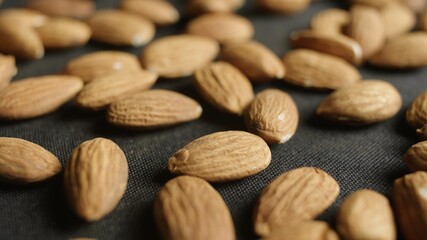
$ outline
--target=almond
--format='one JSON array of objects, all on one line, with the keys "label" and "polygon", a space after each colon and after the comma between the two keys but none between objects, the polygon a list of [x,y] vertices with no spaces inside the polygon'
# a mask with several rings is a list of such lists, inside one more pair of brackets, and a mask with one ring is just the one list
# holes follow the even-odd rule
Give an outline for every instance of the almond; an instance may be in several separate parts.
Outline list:
[{"label": "almond", "polygon": [[100,10],[87,20],[88,23],[92,30],[92,39],[98,41],[114,45],[127,45],[137,47],[144,45],[151,41],[153,39],[155,32],[155,26],[149,21],[141,17],[124,11],[112,10]]},{"label": "almond", "polygon": [[99,51],[97,52],[89,53],[78,57],[70,61],[66,66],[64,71],[66,74],[78,76],[83,79],[84,82],[88,82],[96,78],[108,75],[117,72],[121,72],[139,70],[141,69],[138,59],[133,55],[129,53],[118,51]]},{"label": "almond", "polygon": [[391,240],[396,239],[396,230],[394,222],[393,212],[388,199],[384,196],[372,190],[363,189],[353,193],[345,199],[340,208],[337,218],[337,231],[343,239],[353,239],[376,240]]},{"label": "almond", "polygon": [[285,69],[279,58],[268,48],[260,43],[254,41],[228,45],[223,48],[221,55],[222,60],[226,61],[237,67],[241,71],[253,82],[264,82],[276,79],[282,79],[285,75]]},{"label": "almond", "polygon": [[108,121],[112,124],[119,126],[136,129],[148,129],[161,128],[179,124],[197,119],[202,115],[202,107],[194,100],[184,95],[168,90],[148,90],[113,103],[108,110]]},{"label": "almond", "polygon": [[282,91],[274,89],[267,89],[257,94],[245,113],[245,119],[246,125],[249,131],[261,137],[269,144],[275,144],[287,142],[295,133],[298,125],[298,120],[299,118],[297,106],[291,96]]},{"label": "almond", "polygon": [[320,32],[324,34],[341,34],[344,28],[350,21],[350,16],[349,12],[341,9],[335,8],[332,8],[321,11],[314,16],[311,21],[311,29],[316,32]]},{"label": "almond", "polygon": [[406,119],[410,126],[417,128],[423,127],[427,122],[427,91],[426,91],[417,96],[417,97],[409,107],[407,110],[406,115]]},{"label": "almond", "polygon": [[26,119],[36,117],[50,113],[54,111],[71,99],[80,91],[83,86],[83,82],[80,78],[72,76],[51,75],[47,76],[29,78],[13,82],[3,90],[0,93],[0,118],[12,120],[19,119]]},{"label": "almond", "polygon": [[251,83],[239,70],[230,64],[225,62],[215,62],[217,63],[212,63],[205,67],[195,72],[194,77],[194,84],[200,95],[202,95],[205,100],[215,107],[221,110],[234,114],[241,115],[243,111],[253,99],[254,95]]},{"label": "almond", "polygon": [[394,86],[387,82],[379,80],[367,80],[344,87],[337,90],[324,99],[318,107],[316,113],[320,116],[329,120],[347,125],[366,125],[381,122],[391,118],[397,114],[402,105],[402,100],[399,92]]},{"label": "almond", "polygon": [[337,233],[332,229],[329,226],[326,222],[316,221],[300,221],[296,222],[292,222],[286,225],[279,228],[274,229],[267,237],[263,238],[263,240],[339,240]]},{"label": "almond", "polygon": [[145,68],[151,71],[157,72],[162,77],[171,78],[191,76],[193,72],[205,66],[215,58],[219,51],[219,45],[213,40],[206,37],[190,35],[176,35],[160,38],[147,46],[141,56],[142,63]]},{"label": "almond", "polygon": [[318,168],[305,167],[289,171],[279,176],[264,189],[258,201],[254,214],[254,227],[257,234],[263,237],[268,236],[275,228],[282,228],[290,224],[290,222],[310,220],[316,217],[329,207],[336,199],[339,193],[339,185],[330,175]]},{"label": "almond", "polygon": [[199,14],[217,12],[231,12],[235,11],[243,6],[245,2],[245,0],[187,0],[186,3],[186,7],[187,11],[191,14]]},{"label": "almond", "polygon": [[385,32],[386,38],[391,39],[397,36],[411,31],[414,27],[416,23],[416,15],[409,9],[401,4],[395,2],[391,2],[385,6],[380,12],[382,19]]},{"label": "almond", "polygon": [[128,180],[128,165],[126,157],[120,147],[110,140],[103,138],[95,138],[84,142],[74,149],[66,166],[64,177],[64,184],[65,190],[69,203],[76,214],[83,219],[90,222],[99,220],[115,209],[125,192]]},{"label": "almond", "polygon": [[251,176],[258,173],[264,169],[270,164],[271,158],[271,153],[267,144],[260,138],[255,135],[241,131],[227,131],[223,132],[218,132],[201,137],[193,141],[178,151],[169,159],[168,168],[171,173],[182,175],[190,175],[198,177],[211,182],[224,182],[236,180]]},{"label": "almond", "polygon": [[3,19],[7,20],[16,24],[24,25],[28,27],[39,27],[45,24],[47,20],[47,16],[37,11],[29,9],[21,8],[10,8],[8,9],[2,9],[0,12],[0,21],[4,21]]},{"label": "almond", "polygon": [[47,15],[56,16],[70,17],[79,18],[86,18],[93,14],[96,9],[94,1],[78,0],[54,0],[56,1],[48,0],[28,0],[26,6],[28,8],[39,11]]},{"label": "almond", "polygon": [[150,88],[154,84],[157,79],[157,74],[146,71],[140,70],[138,71],[128,71],[116,73],[97,78],[85,85],[76,98],[77,104],[82,107],[93,110],[97,110],[102,109],[114,102],[130,96],[131,95]]},{"label": "almond", "polygon": [[427,234],[427,172],[417,172],[398,179],[394,181],[393,194],[394,202],[398,221],[400,225],[400,229],[407,240],[417,240],[424,239]]},{"label": "almond", "polygon": [[400,2],[401,2],[408,7],[413,11],[416,12],[420,12],[427,8],[427,2],[424,0],[400,0]]},{"label": "almond", "polygon": [[15,76],[17,72],[17,68],[16,66],[15,59],[13,56],[1,55],[0,53],[0,90],[6,87],[10,82],[13,76]]},{"label": "almond", "polygon": [[137,0],[125,0],[127,1],[122,1],[121,5],[121,9],[134,13],[149,20],[158,25],[163,25],[161,26],[173,24],[179,21],[180,16],[178,12],[173,5],[166,1],[150,0],[143,0],[145,1]]},{"label": "almond", "polygon": [[13,183],[31,183],[45,180],[57,174],[61,171],[61,165],[57,157],[42,147],[34,143],[18,138],[0,137],[0,178]]},{"label": "almond", "polygon": [[247,19],[241,16],[235,14],[227,13],[212,13],[210,14],[206,14],[198,17],[189,22],[187,26],[187,32],[191,34],[204,36],[212,38],[218,41],[223,44],[245,42],[249,40],[253,37],[254,33],[254,29],[252,23]]},{"label": "almond", "polygon": [[414,172],[417,171],[426,171],[427,173],[427,141],[423,141],[412,146],[407,152],[404,157],[404,161],[409,169]]},{"label": "almond", "polygon": [[210,185],[205,181],[196,177],[186,176],[181,176],[171,180],[164,185],[158,194],[154,202],[154,216],[158,227],[164,239],[184,240],[187,239],[220,240],[234,240],[236,239],[233,221],[227,206],[219,193]]},{"label": "almond", "polygon": [[308,8],[311,3],[311,0],[257,0],[256,2],[258,6],[266,10],[274,12],[289,14],[297,13],[302,11]]},{"label": "almond", "polygon": [[382,67],[397,68],[414,68],[427,66],[427,33],[423,32],[416,32],[414,33],[410,33],[396,37],[388,41],[382,49],[369,60],[371,64]]},{"label": "almond", "polygon": [[420,16],[420,29],[423,31],[427,31],[427,10],[423,12]]},{"label": "almond", "polygon": [[416,133],[420,140],[425,141],[427,140],[427,124],[424,124],[424,126],[416,130]]},{"label": "almond", "polygon": [[361,78],[361,76],[357,69],[344,60],[340,58],[310,50],[301,49],[297,50],[294,50],[287,53],[283,60],[287,70],[285,81],[292,84],[307,88],[324,89],[337,89],[344,86],[358,82]]},{"label": "almond", "polygon": [[[353,4],[360,4],[369,6],[374,7],[378,9],[380,9],[386,6],[392,1],[388,0],[348,0]],[[395,0],[391,0],[393,1]]]}]

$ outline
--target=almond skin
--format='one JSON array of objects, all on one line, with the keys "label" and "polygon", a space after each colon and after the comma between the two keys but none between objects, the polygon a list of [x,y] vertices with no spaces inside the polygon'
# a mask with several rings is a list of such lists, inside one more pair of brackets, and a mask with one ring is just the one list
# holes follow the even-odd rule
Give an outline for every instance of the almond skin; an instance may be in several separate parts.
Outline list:
[{"label": "almond skin", "polygon": [[241,115],[243,111],[253,99],[254,95],[251,83],[239,70],[230,64],[225,62],[215,62],[217,63],[212,63],[205,67],[195,72],[193,81],[196,88],[200,94],[205,100],[218,109],[234,114]]},{"label": "almond skin", "polygon": [[299,118],[297,106],[291,96],[282,91],[274,89],[267,89],[257,94],[245,113],[245,120],[248,130],[264,139],[269,144],[277,144],[286,142],[295,134],[298,124],[298,120]]},{"label": "almond skin", "polygon": [[57,157],[42,147],[34,143],[18,138],[0,137],[0,178],[12,183],[32,183],[45,180],[57,174],[61,171],[61,165]]},{"label": "almond skin", "polygon": [[162,188],[158,194],[154,202],[154,216],[158,227],[164,239],[182,240],[189,239],[218,240],[234,240],[236,239],[233,221],[227,206],[219,193],[207,182],[199,178],[188,176],[181,176],[168,181]]},{"label": "almond skin", "polygon": [[66,166],[64,177],[64,185],[66,194],[70,205],[76,214],[83,219],[90,222],[99,220],[115,209],[125,192],[128,180],[128,163],[125,155],[118,145],[110,140],[103,138],[95,138],[84,142],[74,149]]},{"label": "almond skin", "polygon": [[295,222],[292,222],[286,225],[279,228],[274,229],[271,234],[261,240],[339,240],[337,233],[332,229],[329,226],[326,222],[316,221],[299,221]]},{"label": "almond skin", "polygon": [[404,161],[409,169],[413,172],[418,171],[426,171],[427,173],[427,141],[423,141],[412,146],[407,152],[404,157]]},{"label": "almond skin", "polygon": [[48,0],[28,0],[26,6],[28,8],[44,13],[44,14],[53,16],[70,17],[83,19],[90,16],[94,13],[96,9],[94,1],[78,0],[54,0],[56,1]]},{"label": "almond skin", "polygon": [[231,12],[235,11],[243,6],[245,2],[245,0],[187,0],[186,3],[186,9],[188,13],[195,15],[203,14],[203,13],[226,12]]},{"label": "almond skin", "polygon": [[15,76],[17,72],[17,69],[15,59],[13,56],[3,55],[0,54],[0,90],[4,89],[7,85],[8,86],[13,76]]},{"label": "almond skin", "polygon": [[135,129],[149,129],[162,128],[179,124],[197,119],[202,115],[202,108],[197,102],[190,98],[179,93],[167,90],[148,90],[140,93],[116,102],[115,102],[109,106],[107,117],[109,122],[114,125]]},{"label": "almond skin", "polygon": [[173,24],[179,21],[180,16],[178,12],[173,5],[166,1],[150,0],[146,0],[142,1],[138,0],[126,0],[121,2],[121,9],[131,12],[147,19],[158,25],[164,26]]},{"label": "almond skin", "polygon": [[279,176],[264,189],[258,201],[254,214],[254,227],[257,234],[263,237],[268,236],[276,228],[281,228],[286,226],[293,222],[313,219],[329,207],[336,199],[339,193],[339,185],[332,177],[325,172],[317,168],[305,167],[289,171]]},{"label": "almond skin", "polygon": [[324,34],[330,34],[334,35],[337,34],[341,34],[344,28],[350,21],[350,16],[349,12],[341,9],[336,8],[332,8],[321,11],[314,16],[311,21],[311,29],[316,32],[320,32]]},{"label": "almond skin", "polygon": [[267,167],[271,161],[271,153],[269,147],[262,139],[255,135],[241,131],[227,131],[223,132],[218,132],[204,136],[193,141],[178,151],[169,159],[168,166],[169,171],[174,174],[196,176],[210,182],[226,182],[240,179],[251,176],[258,173]]},{"label": "almond skin", "polygon": [[257,0],[256,3],[260,8],[270,11],[279,13],[290,14],[297,13],[302,11],[309,7],[310,3],[311,5],[311,0],[261,0]]},{"label": "almond skin", "polygon": [[16,24],[24,25],[28,27],[39,27],[45,24],[47,20],[47,16],[37,11],[29,9],[21,8],[11,8],[7,9],[2,9],[0,12],[0,20],[3,19],[7,19],[7,20],[15,23]]},{"label": "almond skin", "polygon": [[417,96],[417,97],[409,107],[407,110],[406,115],[406,119],[410,126],[417,128],[423,127],[427,122],[427,104],[426,106],[427,100],[427,91],[426,91]]},{"label": "almond skin", "polygon": [[416,15],[409,9],[405,6],[396,2],[391,2],[379,11],[381,15],[384,27],[385,33],[387,39],[391,39],[399,35],[409,32],[413,29],[416,24]]}]

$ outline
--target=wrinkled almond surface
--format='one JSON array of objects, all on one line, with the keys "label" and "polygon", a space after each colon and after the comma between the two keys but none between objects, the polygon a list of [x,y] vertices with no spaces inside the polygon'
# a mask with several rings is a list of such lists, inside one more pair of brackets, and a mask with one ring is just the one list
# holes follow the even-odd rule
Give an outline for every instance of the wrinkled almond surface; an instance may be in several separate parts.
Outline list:
[{"label": "wrinkled almond surface", "polygon": [[41,12],[48,15],[57,16],[69,17],[80,18],[86,18],[93,14],[96,9],[94,1],[78,0],[53,0],[55,1],[49,0],[28,0],[26,6],[27,7]]},{"label": "wrinkled almond surface", "polygon": [[424,126],[427,122],[427,91],[423,92],[418,96],[416,98],[407,110],[406,115],[406,119],[409,124],[410,125],[415,128],[419,128]]},{"label": "wrinkled almond surface", "polygon": [[426,171],[427,173],[427,141],[423,141],[412,146],[407,152],[404,157],[404,160],[407,166],[410,170],[414,172],[417,171]]},{"label": "wrinkled almond surface", "polygon": [[122,1],[121,6],[122,9],[139,15],[149,20],[158,25],[169,25],[178,22],[180,17],[179,13],[172,4],[166,1],[150,0],[143,0],[145,1],[137,0],[125,0],[127,1]]},{"label": "wrinkled almond surface", "polygon": [[341,9],[335,8],[331,8],[318,12],[311,20],[311,28],[313,31],[320,32],[324,34],[341,34],[344,28],[350,21],[350,16],[349,12]]},{"label": "wrinkled almond surface", "polygon": [[279,227],[273,230],[267,237],[263,238],[263,240],[339,240],[337,233],[332,229],[329,226],[326,222],[316,221],[299,221],[295,222],[292,222],[284,226]]},{"label": "wrinkled almond surface", "polygon": [[205,13],[224,12],[232,12],[242,7],[245,2],[245,0],[187,0],[186,3],[186,7],[187,11],[191,14],[196,14],[196,15]]},{"label": "wrinkled almond surface", "polygon": [[3,55],[0,54],[0,90],[6,87],[10,82],[13,76],[15,76],[17,72],[17,69],[15,59],[13,56]]},{"label": "wrinkled almond surface", "polygon": [[300,12],[304,10],[310,6],[311,0],[257,0],[256,2],[258,6],[269,11],[288,14]]},{"label": "wrinkled almond surface", "polygon": [[6,19],[16,24],[24,25],[30,27],[39,27],[43,25],[44,25],[47,20],[47,16],[37,11],[29,9],[21,8],[11,8],[7,9],[2,9],[0,12],[0,19]]},{"label": "wrinkled almond surface", "polygon": [[412,30],[416,23],[416,15],[409,9],[401,4],[395,2],[391,2],[381,9],[380,12],[382,19],[385,32],[386,38],[390,39],[397,36],[408,32]]}]

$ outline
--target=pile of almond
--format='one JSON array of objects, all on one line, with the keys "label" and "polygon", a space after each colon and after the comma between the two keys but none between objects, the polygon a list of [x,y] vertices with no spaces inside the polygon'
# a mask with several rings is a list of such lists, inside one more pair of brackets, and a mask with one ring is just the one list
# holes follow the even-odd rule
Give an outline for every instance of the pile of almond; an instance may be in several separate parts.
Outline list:
[{"label": "pile of almond", "polygon": [[[164,159],[164,170],[178,176],[165,183],[153,201],[153,217],[163,239],[234,240],[236,235],[232,216],[220,193],[210,183],[235,181],[255,175],[268,168],[275,158],[271,148],[276,144],[286,144],[297,132],[299,120],[298,104],[289,93],[277,88],[255,92],[254,87],[270,82],[283,82],[313,91],[331,91],[313,113],[317,119],[354,127],[376,124],[395,117],[403,105],[399,90],[385,79],[364,80],[358,68],[369,65],[378,71],[427,67],[427,4],[425,0],[348,0],[348,9],[327,9],[315,14],[309,27],[294,32],[288,37],[293,49],[280,58],[267,46],[254,40],[256,30],[249,19],[234,13],[245,4],[245,0],[185,0],[185,17],[170,3],[164,0],[120,0],[117,9],[97,9],[94,0],[30,0],[21,8],[0,9],[0,119],[8,121],[31,119],[52,113],[72,100],[77,107],[92,111],[105,111],[106,121],[113,127],[145,131],[178,125],[199,119],[203,114],[202,106],[207,104],[231,117],[239,117],[248,131],[234,130],[215,132],[196,139],[176,150],[169,160]],[[421,140],[410,148],[403,159],[411,173],[395,180],[390,200],[385,196],[370,189],[361,189],[346,196],[337,213],[335,227],[315,219],[336,202],[343,187],[334,177],[317,167],[305,166],[285,172],[269,183],[265,181],[253,211],[253,230],[261,238],[267,240],[319,240],[323,239],[396,240],[399,230],[407,240],[427,240],[427,89],[406,109],[406,120]],[[82,219],[89,222],[101,220],[116,208],[126,191],[129,175],[128,154],[112,141],[101,137],[85,141],[70,152],[64,171],[59,159],[41,146],[23,139],[0,136],[0,178],[8,184],[26,184],[44,181],[63,171],[64,189],[71,209]],[[143,47],[139,56],[119,50],[101,50],[81,55],[66,63],[61,72],[11,81],[18,71],[16,62],[41,59],[52,50],[85,46],[90,41],[121,47]],[[310,0],[256,0],[254,10],[277,14],[293,14],[295,18],[312,4]],[[193,88],[205,102],[201,103],[179,92],[165,89],[152,89],[158,80],[180,81],[191,76]],[[175,24],[188,17],[185,30],[175,35],[156,37],[156,29]]]}]

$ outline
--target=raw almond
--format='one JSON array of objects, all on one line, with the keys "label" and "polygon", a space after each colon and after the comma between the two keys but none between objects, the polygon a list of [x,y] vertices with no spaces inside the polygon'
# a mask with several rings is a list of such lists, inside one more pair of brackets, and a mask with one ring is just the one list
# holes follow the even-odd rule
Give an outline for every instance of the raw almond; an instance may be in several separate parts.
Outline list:
[{"label": "raw almond", "polygon": [[399,36],[389,40],[382,49],[369,60],[371,64],[382,67],[395,68],[414,68],[427,66],[427,33],[423,32],[416,32]]},{"label": "raw almond", "polygon": [[416,15],[409,9],[401,4],[395,2],[391,2],[382,9],[380,11],[384,27],[385,33],[387,39],[391,39],[397,36],[411,31],[414,27],[416,23]]},{"label": "raw almond", "polygon": [[417,128],[423,127],[427,122],[427,91],[426,91],[417,96],[417,97],[409,107],[407,110],[406,115],[406,119],[410,126]]},{"label": "raw almond", "polygon": [[425,141],[427,140],[427,124],[424,124],[424,126],[416,130],[416,133],[420,140]]},{"label": "raw almond", "polygon": [[309,49],[328,54],[336,56],[344,59],[353,64],[357,65],[362,62],[363,53],[360,44],[354,40],[350,38],[343,35],[336,35],[326,34],[315,31],[302,31],[300,32],[293,32],[290,38],[292,47],[297,48],[302,48]]},{"label": "raw almond", "polygon": [[256,3],[258,6],[266,10],[274,12],[289,14],[297,13],[302,11],[308,8],[311,3],[311,0],[257,0]]},{"label": "raw almond", "polygon": [[85,85],[76,98],[76,101],[78,105],[84,108],[95,110],[103,109],[113,102],[120,100],[134,94],[150,88],[154,84],[158,77],[156,73],[140,70],[138,71],[128,71],[116,73],[97,78]]},{"label": "raw almond", "polygon": [[406,240],[417,240],[424,239],[427,234],[427,172],[416,172],[395,180],[393,190],[393,195],[396,212],[399,224],[400,224],[400,228]]},{"label": "raw almond", "polygon": [[384,196],[372,190],[363,189],[355,192],[345,199],[339,210],[337,218],[337,231],[343,239],[385,240],[392,240],[396,239],[396,230],[394,222],[393,212],[388,199]]},{"label": "raw almond", "polygon": [[98,41],[114,45],[127,45],[137,47],[144,45],[151,41],[153,39],[155,32],[155,26],[149,21],[141,17],[124,11],[112,10],[100,10],[87,20],[88,23],[92,30],[92,39]]},{"label": "raw almond", "polygon": [[222,12],[232,12],[242,7],[245,2],[245,0],[187,0],[186,3],[186,8],[188,13],[192,14],[196,14],[196,15],[205,13]]},{"label": "raw almond", "polygon": [[209,38],[200,36],[188,35],[177,35],[173,36],[169,36],[158,39],[146,47],[141,56],[142,65],[147,69],[158,73],[161,77],[172,78],[190,76],[195,71],[205,66],[215,58],[219,51],[219,45],[213,40]]},{"label": "raw almond", "polygon": [[424,0],[401,0],[399,1],[408,7],[413,11],[416,12],[420,12],[427,8],[427,2]]},{"label": "raw almond", "polygon": [[61,165],[57,157],[42,147],[34,143],[18,138],[0,137],[0,178],[13,183],[31,183],[45,180],[57,174],[61,171]]},{"label": "raw almond", "polygon": [[77,18],[86,18],[94,13],[96,9],[94,1],[78,0],[54,0],[56,1],[48,0],[28,0],[26,6],[26,7],[43,13],[47,15],[56,16],[70,17]]},{"label": "raw almond", "polygon": [[369,6],[374,7],[378,9],[380,9],[384,7],[392,1],[390,0],[348,0],[353,4],[360,4]]},{"label": "raw almond", "polygon": [[241,16],[235,14],[227,13],[212,13],[210,14],[206,14],[198,17],[189,22],[187,26],[187,32],[191,34],[204,36],[212,38],[218,41],[223,44],[244,42],[249,40],[253,37],[254,33],[254,29],[252,23],[247,19]]},{"label": "raw almond", "polygon": [[39,27],[45,24],[47,20],[47,16],[37,11],[29,9],[21,8],[10,8],[8,9],[3,9],[0,11],[0,21],[4,21],[2,19],[6,19],[11,22],[13,22],[16,24],[24,25],[28,27]]},{"label": "raw almond", "polygon": [[224,182],[236,180],[251,176],[258,173],[264,169],[270,164],[271,158],[271,153],[269,147],[262,139],[255,135],[241,131],[227,131],[223,132],[218,132],[201,137],[193,141],[178,151],[169,159],[168,168],[171,173],[182,175],[190,175],[198,177],[211,182]]},{"label": "raw almond", "polygon": [[427,10],[425,11],[421,14],[420,15],[420,29],[423,31],[427,31]]},{"label": "raw almond", "polygon": [[318,107],[316,113],[320,116],[329,120],[347,125],[366,125],[381,122],[391,118],[396,115],[401,108],[402,104],[402,100],[399,92],[394,86],[387,82],[380,80],[366,80],[339,89],[334,92],[324,99]]},{"label": "raw almond", "polygon": [[64,18],[50,18],[44,25],[36,29],[42,41],[45,48],[61,48],[76,47],[85,45],[89,41],[91,34],[91,30],[88,25],[83,22],[76,20]]},{"label": "raw almond", "polygon": [[80,91],[83,86],[83,82],[80,78],[72,76],[50,75],[46,76],[29,78],[13,82],[0,92],[0,118],[12,120],[15,119],[26,119],[36,117],[50,113],[54,111],[71,99]]},{"label": "raw almond", "polygon": [[311,28],[313,31],[320,32],[324,34],[341,34],[344,28],[350,21],[350,16],[349,12],[341,9],[335,8],[332,8],[321,11],[314,16],[311,21]]},{"label": "raw almond", "polygon": [[64,71],[66,74],[78,76],[83,79],[84,82],[88,82],[96,78],[108,75],[117,72],[122,72],[140,70],[141,68],[138,59],[132,54],[120,51],[99,51],[97,52],[89,53],[78,57],[70,61],[66,66]]},{"label": "raw almond", "polygon": [[149,20],[158,25],[163,25],[161,26],[173,24],[179,21],[180,16],[178,12],[173,5],[166,1],[150,0],[143,0],[145,1],[137,0],[125,0],[127,1],[122,1],[121,6],[123,10],[131,12],[141,16]]},{"label": "raw almond", "polygon": [[307,88],[324,89],[337,89],[344,86],[358,82],[361,78],[361,76],[357,69],[342,59],[337,57],[310,50],[302,49],[290,51],[284,58],[283,61],[287,71],[285,81],[292,84]]},{"label": "raw almond", "polygon": [[311,167],[304,167],[289,171],[279,176],[264,189],[258,201],[254,214],[254,224],[255,232],[260,236],[265,237],[272,233],[275,228],[281,228],[287,226],[291,222],[309,220],[313,219],[329,207],[336,199],[339,193],[339,186],[335,179],[320,169]]},{"label": "raw almond", "polygon": [[190,98],[179,93],[167,90],[148,90],[111,104],[108,110],[108,121],[112,124],[119,126],[136,129],[148,129],[161,128],[179,124],[197,119],[202,115],[202,108],[197,102]]},{"label": "raw almond", "polygon": [[0,53],[0,90],[6,87],[10,82],[13,76],[15,76],[17,72],[17,68],[16,66],[15,59],[13,56],[1,55]]},{"label": "raw almond", "polygon": [[279,58],[268,48],[260,43],[254,41],[248,42],[228,45],[223,48],[221,55],[222,60],[226,61],[237,67],[241,71],[253,82],[264,82],[276,79],[282,79],[285,75],[285,69]]},{"label": "raw almond", "polygon": [[158,194],[154,202],[154,216],[159,230],[164,239],[179,240],[193,239],[214,240],[234,240],[236,239],[233,221],[227,206],[219,193],[207,182],[199,178],[188,176],[183,176],[172,179],[165,184]]},{"label": "raw almond", "polygon": [[74,149],[66,165],[64,177],[64,185],[69,204],[77,215],[83,219],[90,222],[99,220],[115,209],[125,192],[128,180],[128,163],[125,155],[118,145],[110,140],[103,138],[95,138],[84,142]]},{"label": "raw almond", "polygon": [[264,139],[269,144],[275,144],[287,142],[295,133],[298,125],[298,120],[299,118],[297,106],[291,96],[282,91],[274,89],[267,89],[257,94],[255,98],[249,106],[247,111],[245,113],[245,120],[248,130]]},{"label": "raw almond", "polygon": [[407,152],[404,157],[404,161],[409,169],[414,172],[417,171],[426,171],[427,173],[427,141],[423,141],[412,146]]},{"label": "raw almond", "polygon": [[217,63],[212,63],[205,67],[195,72],[194,77],[194,84],[199,93],[202,95],[205,100],[215,107],[221,110],[234,114],[241,115],[243,111],[253,99],[254,95],[251,83],[239,70],[230,64],[225,62],[215,62]]},{"label": "raw almond", "polygon": [[286,225],[279,228],[274,229],[267,237],[263,238],[263,240],[339,240],[337,233],[332,229],[329,226],[326,222],[316,221],[299,221],[295,222],[292,222]]}]

